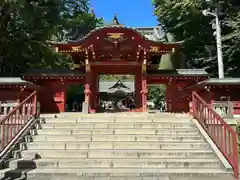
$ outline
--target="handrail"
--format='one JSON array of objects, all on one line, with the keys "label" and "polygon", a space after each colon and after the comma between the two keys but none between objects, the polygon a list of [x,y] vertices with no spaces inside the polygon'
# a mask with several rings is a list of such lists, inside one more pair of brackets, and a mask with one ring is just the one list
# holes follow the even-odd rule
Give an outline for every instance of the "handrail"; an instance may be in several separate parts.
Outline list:
[{"label": "handrail", "polygon": [[237,140],[237,134],[210,105],[205,102],[196,92],[192,92],[192,111],[193,115],[198,121],[205,130],[216,145],[231,165],[233,169],[235,179],[238,179],[238,150],[237,145],[238,147]]},{"label": "handrail", "polygon": [[12,110],[5,116],[3,116],[0,120],[0,130],[1,134],[0,138],[0,152],[4,150],[8,145],[27,123],[33,118],[37,116],[36,103],[37,105],[37,98],[36,96],[37,92],[35,90],[33,93],[28,96],[25,100],[20,103]]}]

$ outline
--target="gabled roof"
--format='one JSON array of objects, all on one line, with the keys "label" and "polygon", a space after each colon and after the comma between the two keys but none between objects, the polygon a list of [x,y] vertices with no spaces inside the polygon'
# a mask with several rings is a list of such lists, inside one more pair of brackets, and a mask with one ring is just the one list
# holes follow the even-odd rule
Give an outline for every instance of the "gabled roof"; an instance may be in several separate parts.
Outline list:
[{"label": "gabled roof", "polygon": [[[105,28],[122,28],[134,31],[147,40],[158,42],[165,42],[165,40],[164,38],[166,34],[161,26],[151,27],[138,27],[136,28],[124,26],[125,25],[120,24],[116,15],[115,13],[113,20],[111,24],[107,24],[101,27],[98,27],[86,34],[82,34],[82,30],[79,28],[75,28],[75,32],[69,33],[70,32],[65,32],[65,38],[63,41],[59,42],[54,42],[50,41],[50,43],[55,44],[60,44],[75,43],[86,39],[92,35],[92,33],[99,31]],[[176,42],[177,44],[181,44],[183,42]],[[171,43],[167,43],[170,44],[176,44],[173,42]]]},{"label": "gabled roof", "polygon": [[0,88],[23,88],[32,89],[39,88],[39,86],[35,84],[28,81],[23,80],[19,77],[0,77]]},{"label": "gabled roof", "polygon": [[123,88],[131,90],[130,89],[130,88],[123,84],[124,83],[120,80],[118,80],[116,84],[114,84],[111,88],[110,86],[109,90],[116,89],[118,89]]},{"label": "gabled roof", "polygon": [[32,69],[27,72],[28,73],[24,73],[21,75],[26,76],[80,76],[85,75],[85,72],[81,72],[80,70],[75,70],[63,68],[42,68],[38,69]]},{"label": "gabled roof", "polygon": [[116,84],[116,81],[100,81],[99,86],[99,90],[100,92],[104,92],[109,93],[117,91],[132,92],[134,92],[135,88],[134,83],[134,81],[123,81],[119,80],[119,82],[118,80]]}]

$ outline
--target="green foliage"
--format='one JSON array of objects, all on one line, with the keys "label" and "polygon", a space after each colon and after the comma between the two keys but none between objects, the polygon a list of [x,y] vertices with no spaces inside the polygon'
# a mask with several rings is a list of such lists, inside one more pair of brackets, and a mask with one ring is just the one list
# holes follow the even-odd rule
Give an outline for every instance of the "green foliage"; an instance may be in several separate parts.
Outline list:
[{"label": "green foliage", "polygon": [[71,101],[73,99],[77,97],[79,98],[80,96],[84,94],[84,89],[83,85],[79,84],[73,84],[75,85],[70,85],[67,90],[67,96],[66,94],[67,99]]},{"label": "green foliage", "polygon": [[21,0],[15,1],[5,0],[0,2],[0,76],[14,76],[26,71],[30,68],[51,67],[67,67],[71,66],[71,62],[68,56],[53,52],[53,50],[48,43],[53,37],[57,38],[58,40],[63,38],[64,30],[68,29],[72,26],[84,27],[84,33],[96,27],[96,25],[102,22],[89,12],[89,0]]},{"label": "green foliage", "polygon": [[164,97],[164,93],[163,90],[162,90],[156,86],[150,86],[148,92],[148,99],[153,102],[154,102],[155,105],[160,105],[160,102],[163,101],[165,96]]},{"label": "green foliage", "polygon": [[[159,69],[169,69],[184,68],[185,60],[183,54],[178,50],[175,52],[162,55],[159,66]],[[165,39],[166,41],[166,43],[173,43],[177,41],[175,39],[170,33],[166,33]]]},{"label": "green foliage", "polygon": [[[155,7],[155,13],[157,16],[160,23],[165,27],[166,31],[174,35],[175,39],[178,41],[184,40],[184,47],[183,52],[186,57],[186,63],[188,67],[193,68],[205,68],[210,72],[216,74],[217,72],[216,47],[216,43],[214,35],[213,36],[214,31],[212,28],[211,21],[213,21],[213,17],[207,17],[203,16],[202,11],[207,8],[212,7],[203,0],[185,0],[181,1],[177,0],[153,0]],[[222,10],[224,14],[221,16],[222,24],[223,43],[223,47],[225,70],[227,74],[236,76],[240,75],[239,71],[240,64],[237,58],[239,55],[239,23],[240,25],[239,7],[240,3],[235,0],[222,1],[223,9]]]}]

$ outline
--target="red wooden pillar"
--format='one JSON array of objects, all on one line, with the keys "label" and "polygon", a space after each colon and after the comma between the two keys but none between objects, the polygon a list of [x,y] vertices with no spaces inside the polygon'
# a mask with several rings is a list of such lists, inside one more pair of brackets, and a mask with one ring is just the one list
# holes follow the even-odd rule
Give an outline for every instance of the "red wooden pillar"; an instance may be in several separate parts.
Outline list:
[{"label": "red wooden pillar", "polygon": [[147,112],[147,96],[148,92],[147,83],[147,78],[146,73],[142,73],[141,78],[141,96],[142,106],[142,110],[143,112]]},{"label": "red wooden pillar", "polygon": [[93,73],[92,76],[91,81],[92,79],[92,89],[91,87],[92,93],[92,109],[95,110],[97,109],[97,105],[98,103],[97,99],[98,93],[98,83],[97,85],[98,81],[98,77],[97,73]]},{"label": "red wooden pillar", "polygon": [[[66,97],[66,86],[64,84],[64,80],[63,82],[62,78],[60,82],[55,81],[57,82],[51,84],[51,89],[53,90],[54,100],[55,105],[57,108],[57,112],[65,112],[66,100],[65,95]],[[45,92],[44,95],[45,97]]]},{"label": "red wooden pillar", "polygon": [[66,108],[66,87],[63,87],[61,97],[62,95],[62,102],[63,100],[62,105],[62,112],[65,112]]},{"label": "red wooden pillar", "polygon": [[175,91],[176,87],[175,80],[174,82],[172,78],[171,78],[168,83],[166,90],[166,99],[167,111],[170,112],[174,112],[174,105]]},{"label": "red wooden pillar", "polygon": [[96,94],[97,92],[96,97],[97,108],[98,108],[100,104],[99,91],[99,74],[96,74]]},{"label": "red wooden pillar", "polygon": [[135,98],[136,106],[137,110],[139,108],[141,108],[141,74],[138,72],[136,72],[135,75]]}]

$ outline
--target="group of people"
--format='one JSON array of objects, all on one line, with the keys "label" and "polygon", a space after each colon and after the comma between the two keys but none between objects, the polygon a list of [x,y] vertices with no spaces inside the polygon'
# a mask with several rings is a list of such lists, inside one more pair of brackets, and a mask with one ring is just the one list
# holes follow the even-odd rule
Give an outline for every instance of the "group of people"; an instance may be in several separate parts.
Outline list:
[{"label": "group of people", "polygon": [[72,104],[67,104],[65,105],[66,109],[66,112],[81,112],[82,110],[82,103],[78,103],[77,101],[73,101]]},{"label": "group of people", "polygon": [[[127,98],[115,100],[109,101],[100,101],[100,108],[103,110],[110,110],[125,111],[135,109],[136,105],[135,102],[136,101],[132,98],[127,97]],[[81,112],[82,110],[82,103],[78,103],[77,101],[73,101],[72,104],[66,104],[66,111],[69,112]],[[156,109],[160,109],[161,112],[164,112],[166,109],[166,105],[165,101],[161,101],[157,108],[156,106],[153,102],[153,105],[152,102],[148,102],[148,108],[153,109],[158,108]]]},{"label": "group of people", "polygon": [[120,99],[109,101],[101,101],[100,104],[101,109],[106,110],[112,110],[123,111],[133,109],[135,108],[135,103],[134,99],[128,98],[123,98],[125,99]]}]

